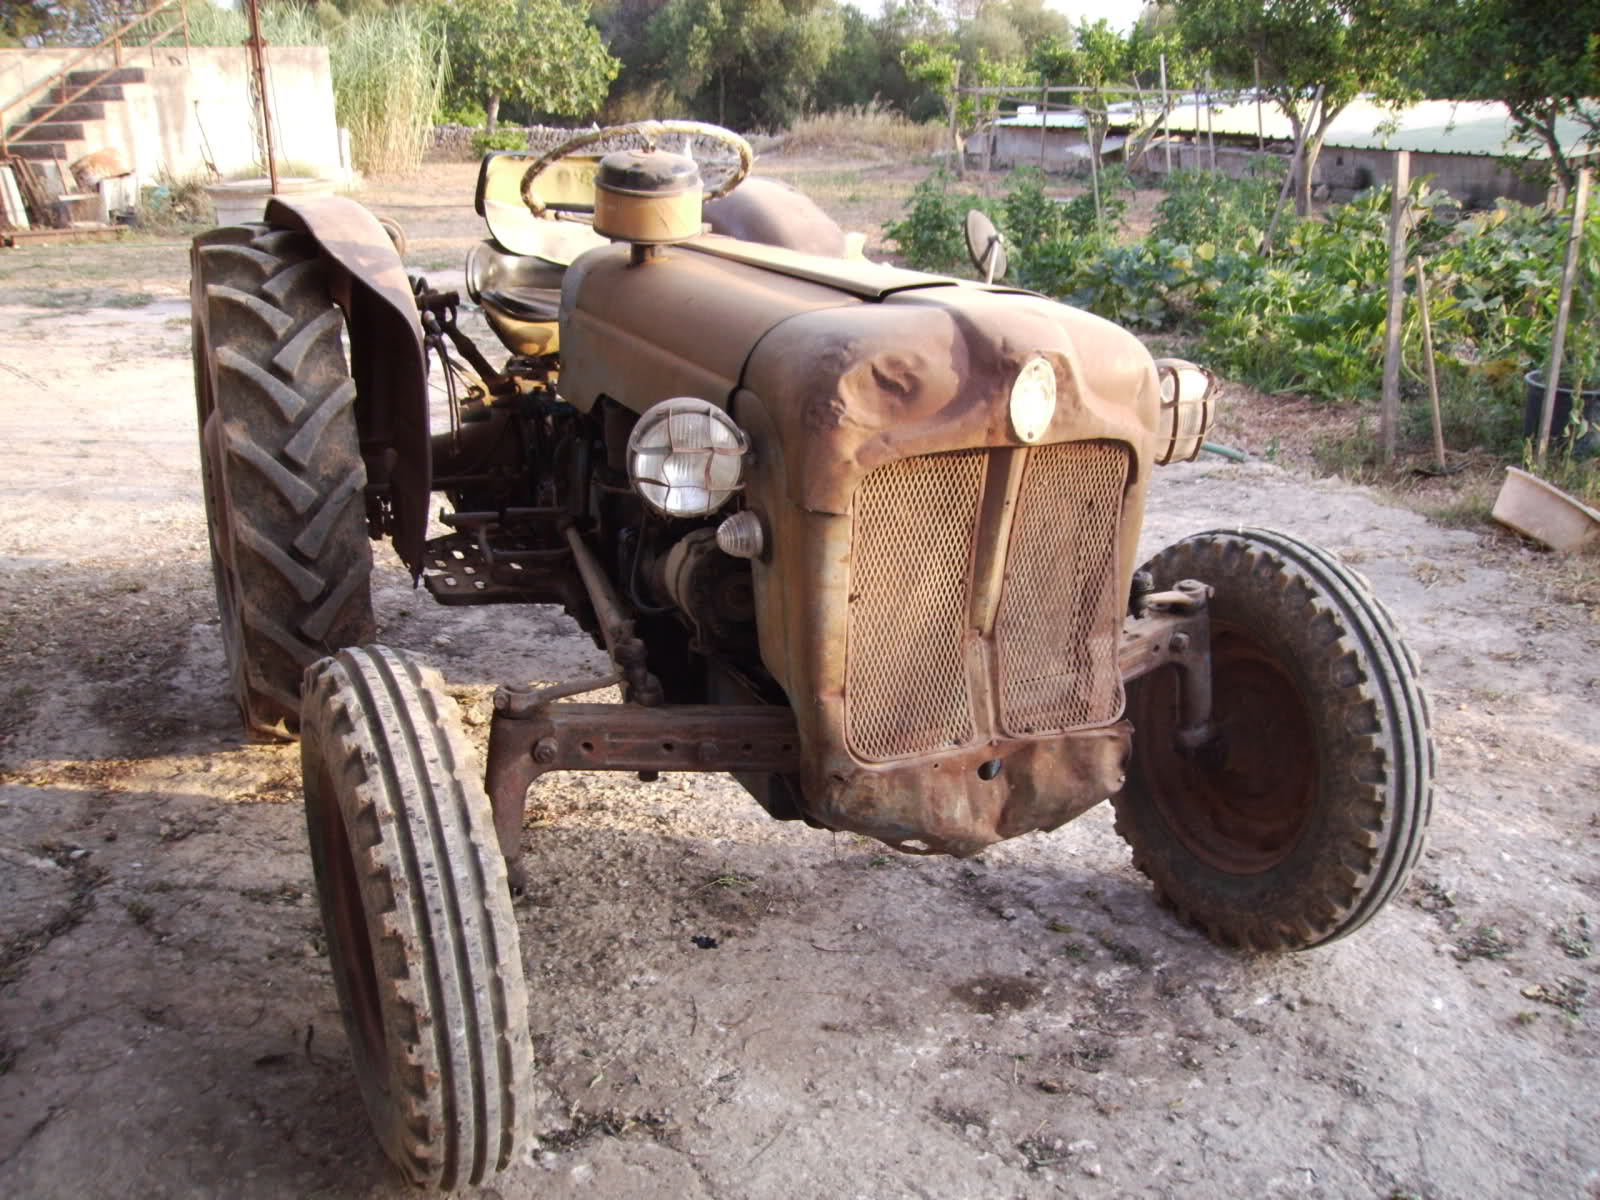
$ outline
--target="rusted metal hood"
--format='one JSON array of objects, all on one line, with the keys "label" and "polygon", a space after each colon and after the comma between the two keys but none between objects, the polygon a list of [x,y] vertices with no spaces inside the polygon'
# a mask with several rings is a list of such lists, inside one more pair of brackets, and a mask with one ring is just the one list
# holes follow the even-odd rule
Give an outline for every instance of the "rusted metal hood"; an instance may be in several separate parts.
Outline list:
[{"label": "rusted metal hood", "polygon": [[560,390],[564,399],[585,411],[604,395],[638,412],[666,397],[695,396],[725,407],[737,387],[751,350],[772,328],[799,313],[860,304],[860,300],[843,289],[680,246],[671,247],[654,260],[634,263],[627,246],[617,245],[589,252],[568,268],[563,284],[561,338],[563,363]]},{"label": "rusted metal hood", "polygon": [[846,514],[855,482],[863,473],[896,459],[954,448],[1020,445],[1008,425],[1009,392],[1024,362],[1038,355],[1055,368],[1059,403],[1041,442],[1101,438],[1125,442],[1134,447],[1142,477],[1159,412],[1159,383],[1148,351],[1133,335],[1094,315],[1029,294],[1001,292],[978,285],[951,284],[893,292],[878,303],[799,314],[771,330],[750,355],[739,405],[760,402],[781,438],[789,499],[806,510]]}]

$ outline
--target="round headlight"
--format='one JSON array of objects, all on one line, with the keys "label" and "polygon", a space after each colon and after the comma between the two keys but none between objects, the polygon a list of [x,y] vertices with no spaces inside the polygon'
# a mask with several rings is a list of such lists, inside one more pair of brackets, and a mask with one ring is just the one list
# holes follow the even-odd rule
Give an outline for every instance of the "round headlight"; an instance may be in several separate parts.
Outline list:
[{"label": "round headlight", "polygon": [[1036,356],[1024,363],[1011,390],[1009,406],[1010,423],[1015,436],[1027,443],[1037,442],[1043,437],[1055,412],[1057,399],[1055,370],[1046,359]]},{"label": "round headlight", "polygon": [[741,486],[744,456],[749,450],[749,439],[723,410],[702,399],[686,397],[664,400],[642,413],[628,440],[629,475],[634,488],[651,507],[670,517],[704,516],[720,509]]}]

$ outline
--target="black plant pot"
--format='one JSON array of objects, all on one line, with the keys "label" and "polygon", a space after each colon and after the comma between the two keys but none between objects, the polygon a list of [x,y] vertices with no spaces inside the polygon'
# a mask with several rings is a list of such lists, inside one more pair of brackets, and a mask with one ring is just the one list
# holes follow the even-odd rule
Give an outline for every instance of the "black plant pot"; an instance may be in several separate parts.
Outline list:
[{"label": "black plant pot", "polygon": [[[1573,444],[1574,457],[1589,457],[1600,454],[1600,382],[1592,387],[1585,387],[1580,394],[1582,415],[1588,426],[1583,435]],[[1525,373],[1525,390],[1524,437],[1537,438],[1546,387],[1545,374],[1541,369]],[[1551,426],[1552,442],[1560,441],[1569,422],[1573,406],[1574,389],[1558,384],[1555,394]]]}]

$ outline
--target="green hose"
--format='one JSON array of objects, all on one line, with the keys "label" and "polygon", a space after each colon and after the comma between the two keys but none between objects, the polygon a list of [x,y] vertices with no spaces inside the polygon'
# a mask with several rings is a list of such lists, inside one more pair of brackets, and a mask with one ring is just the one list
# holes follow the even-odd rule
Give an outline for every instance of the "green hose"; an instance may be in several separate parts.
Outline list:
[{"label": "green hose", "polygon": [[1235,448],[1204,440],[1201,447],[1203,451],[1223,457],[1235,462],[1247,462],[1249,457],[1246,452]]}]

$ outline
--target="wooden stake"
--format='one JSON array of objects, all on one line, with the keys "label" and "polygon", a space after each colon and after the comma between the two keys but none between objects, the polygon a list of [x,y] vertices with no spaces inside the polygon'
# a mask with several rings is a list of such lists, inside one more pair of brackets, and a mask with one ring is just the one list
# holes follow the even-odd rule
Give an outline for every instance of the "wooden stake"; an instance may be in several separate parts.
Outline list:
[{"label": "wooden stake", "polygon": [[1419,255],[1414,262],[1417,284],[1417,297],[1423,337],[1424,358],[1431,405],[1432,428],[1436,466],[1442,470],[1446,466],[1442,429],[1440,398],[1431,328],[1431,321],[1424,265],[1424,261]]},{"label": "wooden stake", "polygon": [[1041,87],[1039,112],[1040,118],[1039,165],[1042,172],[1046,167],[1046,142],[1048,121],[1049,99],[1048,87]]},{"label": "wooden stake", "polygon": [[[1546,386],[1542,404],[1536,460],[1542,467],[1548,451],[1556,392],[1559,386],[1566,331],[1584,226],[1592,168],[1585,167],[1579,172],[1573,199],[1574,210],[1569,236],[1554,328],[1550,360],[1546,375]],[[1573,399],[1577,403],[1581,398],[1575,393]]]},{"label": "wooden stake", "polygon": [[1160,57],[1160,69],[1163,111],[1162,116],[1166,174],[1169,180],[1172,172],[1172,161],[1170,127],[1170,119],[1171,99],[1168,92],[1165,54],[1163,53]]},{"label": "wooden stake", "polygon": [[964,155],[961,149],[958,131],[958,114],[960,90],[959,83],[961,71],[961,64],[958,60],[955,64],[950,105],[950,133],[952,152],[955,159],[957,177],[964,177]]},{"label": "wooden stake", "polygon": [[1260,67],[1259,56],[1255,56],[1253,60],[1255,95],[1255,102],[1258,130],[1258,154],[1264,152],[1264,128],[1260,81]]},{"label": "wooden stake", "polygon": [[1211,84],[1211,78],[1208,70],[1206,81],[1206,127],[1209,168],[1213,173],[1217,170],[1216,151],[1213,130],[1213,118]]},{"label": "wooden stake", "polygon": [[1404,150],[1395,152],[1390,228],[1390,254],[1387,322],[1380,423],[1382,461],[1387,465],[1393,462],[1396,450],[1399,404],[1402,324],[1404,314],[1406,259],[1410,173],[1410,153]]}]

